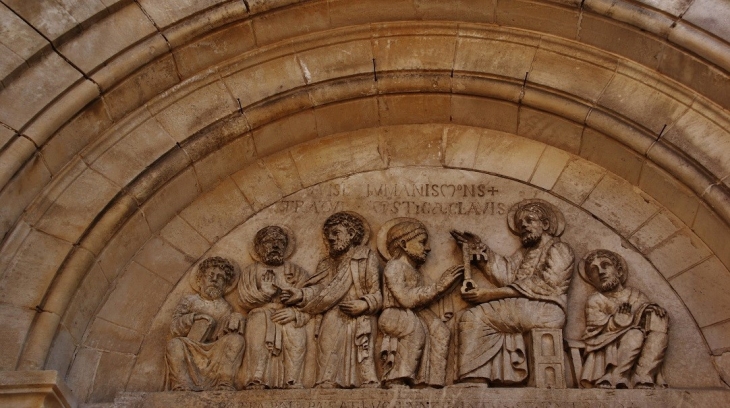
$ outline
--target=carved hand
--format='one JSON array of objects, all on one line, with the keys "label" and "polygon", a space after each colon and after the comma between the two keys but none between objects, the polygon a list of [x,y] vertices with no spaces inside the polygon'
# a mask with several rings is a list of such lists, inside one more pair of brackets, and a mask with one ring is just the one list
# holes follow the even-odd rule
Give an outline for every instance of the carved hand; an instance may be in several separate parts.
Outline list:
[{"label": "carved hand", "polygon": [[227,325],[225,329],[224,328],[224,333],[229,333],[234,332],[243,333],[243,321],[244,319],[242,315],[238,313],[232,313],[229,317]]},{"label": "carved hand", "polygon": [[368,310],[368,305],[366,301],[360,300],[354,300],[342,302],[339,306],[342,311],[347,314],[353,317],[356,317],[363,314]]},{"label": "carved hand", "polygon": [[272,297],[276,295],[279,289],[274,283],[275,279],[275,275],[274,275],[273,271],[269,270],[263,275],[261,283],[261,289],[267,296]]},{"label": "carved hand", "polygon": [[282,289],[280,297],[283,303],[287,305],[295,305],[303,300],[303,290],[296,288],[290,288],[288,289]]},{"label": "carved hand", "polygon": [[272,321],[281,325],[287,324],[296,320],[296,313],[293,309],[289,308],[285,308],[272,313]]},{"label": "carved hand", "polygon": [[194,319],[195,321],[200,320],[205,320],[210,324],[216,323],[213,317],[209,316],[210,315],[196,313],[194,316]]},{"label": "carved hand", "polygon": [[461,295],[463,299],[471,303],[482,303],[487,302],[491,300],[491,290],[484,288],[477,288],[466,292],[462,292]]},{"label": "carved hand", "polygon": [[463,273],[464,269],[464,265],[456,265],[447,269],[442,275],[437,283],[437,287],[439,292],[443,292],[447,290]]},{"label": "carved hand", "polygon": [[616,324],[622,327],[626,327],[632,322],[633,318],[631,311],[631,304],[624,302],[619,307],[614,317],[614,320]]},{"label": "carved hand", "polygon": [[651,311],[658,315],[660,317],[664,318],[667,314],[666,310],[656,305],[650,305],[645,309],[645,313]]}]

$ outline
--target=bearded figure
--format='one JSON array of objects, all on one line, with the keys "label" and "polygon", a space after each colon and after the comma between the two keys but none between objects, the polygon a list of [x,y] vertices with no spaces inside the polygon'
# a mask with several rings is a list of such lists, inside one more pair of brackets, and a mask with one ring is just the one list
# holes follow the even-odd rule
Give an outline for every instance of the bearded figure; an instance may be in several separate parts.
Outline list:
[{"label": "bearded figure", "polygon": [[425,262],[430,249],[427,230],[420,221],[409,218],[399,218],[390,221],[384,225],[378,238],[378,246],[381,253],[388,261],[383,273],[383,310],[378,321],[380,330],[384,333],[381,355],[384,364],[382,380],[386,388],[417,386],[444,387],[446,378],[446,368],[450,337],[450,331],[442,320],[427,307],[448,291],[464,270],[461,265],[447,269],[436,283],[427,284],[419,268]]},{"label": "bearded figure", "polygon": [[534,329],[562,329],[566,320],[567,291],[573,271],[574,257],[572,249],[559,239],[565,225],[562,213],[549,203],[538,199],[522,200],[512,207],[508,215],[508,224],[513,233],[520,237],[522,247],[509,257],[496,254],[475,235],[467,233],[451,232],[456,238],[472,247],[478,247],[487,259],[475,263],[494,287],[488,288],[475,288],[461,293],[462,298],[475,305],[464,312],[458,320],[457,382],[495,383],[505,385],[522,383],[528,376],[524,335]]},{"label": "bearded figure", "polygon": [[381,308],[382,301],[379,258],[367,245],[369,231],[363,217],[351,212],[337,212],[324,222],[323,235],[328,248],[328,256],[319,262],[316,273],[304,283],[304,287],[283,290],[282,298],[285,304],[296,307],[303,312],[316,317],[315,334],[317,338],[317,368],[315,388],[342,388],[379,387],[373,356],[373,349],[377,323],[376,314]]},{"label": "bearded figure", "polygon": [[242,358],[244,343],[243,333],[244,327],[244,320],[222,296],[235,285],[237,275],[234,265],[229,261],[220,257],[212,257],[202,261],[193,275],[191,284],[197,293],[184,297],[176,307],[171,324],[172,339],[167,344],[165,359],[166,363],[166,390],[179,391],[234,390],[234,378]]},{"label": "bearded figure", "polygon": [[599,291],[588,298],[585,311],[586,321],[586,329],[583,339],[586,345],[586,359],[581,376],[581,386],[588,388],[640,388],[644,389],[666,386],[661,375],[661,369],[668,342],[668,318],[665,310],[648,299],[642,292],[634,288],[624,286],[628,273],[628,266],[623,257],[613,252],[601,249],[593,251],[586,255],[579,269],[581,276]]},{"label": "bearded figure", "polygon": [[258,261],[243,270],[238,285],[238,295],[241,307],[247,311],[246,338],[246,348],[241,368],[238,375],[238,384],[247,389],[282,388],[303,388],[302,380],[307,338],[305,325],[309,320],[309,316],[292,307],[287,307],[281,300],[282,290],[301,287],[308,277],[304,269],[286,260],[294,250],[293,235],[278,226],[267,226],[256,233],[254,240],[254,256]]}]

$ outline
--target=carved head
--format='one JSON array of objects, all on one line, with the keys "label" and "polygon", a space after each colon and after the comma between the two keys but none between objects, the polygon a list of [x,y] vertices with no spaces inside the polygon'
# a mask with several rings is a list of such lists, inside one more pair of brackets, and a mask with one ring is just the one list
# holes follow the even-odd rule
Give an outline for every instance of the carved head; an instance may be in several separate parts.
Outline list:
[{"label": "carved head", "polygon": [[195,277],[197,286],[201,295],[209,299],[216,299],[220,298],[225,294],[226,290],[231,284],[235,276],[235,267],[230,261],[224,258],[215,256],[208,258],[201,262],[198,267],[198,271]]},{"label": "carved head", "polygon": [[588,279],[596,288],[602,292],[609,292],[614,290],[625,283],[628,275],[628,267],[624,258],[620,255],[614,252],[604,249],[600,249],[589,252],[584,259],[584,268]]},{"label": "carved head", "polygon": [[518,229],[522,244],[526,247],[531,247],[538,243],[543,234],[549,233],[551,222],[550,215],[551,209],[539,203],[530,203],[521,207],[515,214],[515,225]]},{"label": "carved head", "polygon": [[387,243],[388,251],[393,258],[397,257],[404,254],[414,261],[418,265],[423,264],[426,260],[426,258],[431,249],[428,243],[428,233],[424,225],[415,219],[411,219],[396,224],[389,229],[387,235]]},{"label": "carved head", "polygon": [[339,212],[330,216],[325,222],[323,228],[323,233],[329,249],[330,256],[337,257],[348,251],[352,247],[361,244],[365,235],[365,226],[360,218],[348,212]]},{"label": "carved head", "polygon": [[284,229],[278,226],[268,226],[259,230],[255,236],[254,241],[255,250],[261,261],[267,265],[277,266],[283,264],[289,243],[289,239]]}]

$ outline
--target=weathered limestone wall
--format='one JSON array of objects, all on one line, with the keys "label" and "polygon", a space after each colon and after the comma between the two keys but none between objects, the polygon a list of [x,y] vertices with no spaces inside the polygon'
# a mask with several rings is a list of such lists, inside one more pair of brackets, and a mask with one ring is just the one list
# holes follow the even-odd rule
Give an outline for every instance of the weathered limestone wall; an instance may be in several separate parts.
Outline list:
[{"label": "weathered limestone wall", "polygon": [[[303,188],[338,177],[386,167],[423,166],[466,168],[523,181],[591,212],[637,249],[667,280],[696,323],[704,353],[719,356],[730,347],[730,271],[728,108],[728,7],[724,1],[415,1],[152,1],[94,3],[4,1],[0,13],[3,30],[0,101],[0,182],[0,225],[4,238],[0,254],[0,315],[8,329],[1,334],[0,369],[57,369],[90,400],[107,400],[126,383],[153,318],[185,271],[227,233],[268,205]],[[138,282],[158,283],[139,305],[140,313],[105,314],[115,299],[140,295]],[[157,248],[176,260],[162,266],[140,259]],[[400,130],[397,138],[389,135],[387,125],[434,123]]]}]

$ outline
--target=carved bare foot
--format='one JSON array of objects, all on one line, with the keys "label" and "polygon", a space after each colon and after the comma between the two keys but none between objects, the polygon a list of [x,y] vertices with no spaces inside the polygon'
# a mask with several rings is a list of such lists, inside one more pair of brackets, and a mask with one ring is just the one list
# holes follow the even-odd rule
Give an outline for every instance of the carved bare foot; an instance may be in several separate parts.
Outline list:
[{"label": "carved bare foot", "polygon": [[653,389],[655,388],[654,384],[648,383],[638,383],[633,387],[636,389]]},{"label": "carved bare foot", "polygon": [[407,389],[410,387],[402,380],[389,380],[391,381],[386,381],[384,384],[384,388],[389,389]]},{"label": "carved bare foot", "polygon": [[302,384],[298,383],[290,383],[286,385],[287,390],[288,389],[303,389],[304,387]]},{"label": "carved bare foot", "polygon": [[215,390],[218,391],[236,391],[235,387],[233,385],[229,384],[219,384],[216,388]]},{"label": "carved bare foot", "polygon": [[332,382],[325,382],[315,385],[315,388],[326,389],[330,389],[339,388],[339,387],[336,383]]},{"label": "carved bare foot", "polygon": [[380,388],[380,384],[376,382],[369,382],[371,383],[366,383],[362,384],[360,388]]},{"label": "carved bare foot", "polygon": [[245,389],[248,390],[261,390],[266,389],[266,386],[264,384],[258,383],[254,383],[246,385]]},{"label": "carved bare foot", "polygon": [[613,389],[614,387],[607,381],[603,381],[601,382],[596,384],[596,388],[605,389]]}]

